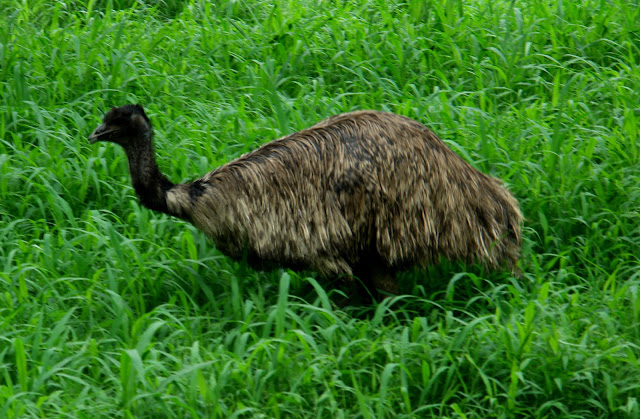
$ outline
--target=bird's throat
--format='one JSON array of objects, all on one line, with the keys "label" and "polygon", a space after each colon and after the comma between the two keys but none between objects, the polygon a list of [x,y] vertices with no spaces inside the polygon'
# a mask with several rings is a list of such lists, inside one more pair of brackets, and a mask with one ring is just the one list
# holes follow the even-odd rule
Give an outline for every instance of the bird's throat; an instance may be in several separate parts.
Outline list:
[{"label": "bird's throat", "polygon": [[125,149],[128,158],[131,177],[133,186],[142,204],[150,209],[165,213],[169,213],[167,206],[166,197],[167,191],[171,189],[174,185],[166,176],[161,173],[156,162],[155,154],[153,144],[149,142],[138,147]]}]

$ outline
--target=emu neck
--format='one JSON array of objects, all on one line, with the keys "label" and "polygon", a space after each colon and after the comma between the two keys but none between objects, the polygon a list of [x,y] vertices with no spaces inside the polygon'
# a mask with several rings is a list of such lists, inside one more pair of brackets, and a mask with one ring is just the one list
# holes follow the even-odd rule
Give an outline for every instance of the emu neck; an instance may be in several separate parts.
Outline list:
[{"label": "emu neck", "polygon": [[129,163],[129,167],[133,186],[142,204],[150,209],[173,215],[168,209],[166,196],[168,191],[174,186],[160,171],[157,165],[153,143],[150,138],[149,140],[133,147],[125,148]]}]

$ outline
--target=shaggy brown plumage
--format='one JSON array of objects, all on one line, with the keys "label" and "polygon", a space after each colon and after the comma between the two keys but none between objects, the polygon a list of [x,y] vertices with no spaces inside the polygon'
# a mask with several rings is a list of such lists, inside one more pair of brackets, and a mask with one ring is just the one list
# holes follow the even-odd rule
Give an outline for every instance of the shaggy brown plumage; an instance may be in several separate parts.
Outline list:
[{"label": "shaggy brown plumage", "polygon": [[103,123],[90,136],[91,141],[110,141],[121,145],[127,154],[133,185],[142,203],[149,208],[188,220],[208,235],[222,252],[238,259],[246,252],[250,261],[267,262],[294,268],[311,268],[326,277],[354,275],[385,291],[396,292],[395,270],[414,265],[425,266],[442,258],[481,263],[490,268],[514,267],[519,256],[522,216],[517,202],[499,180],[481,173],[458,156],[424,125],[403,116],[377,111],[359,111],[331,117],[309,128],[268,143],[190,183],[175,185],[161,174],[156,164],[151,124],[140,105],[126,105],[107,112]]}]

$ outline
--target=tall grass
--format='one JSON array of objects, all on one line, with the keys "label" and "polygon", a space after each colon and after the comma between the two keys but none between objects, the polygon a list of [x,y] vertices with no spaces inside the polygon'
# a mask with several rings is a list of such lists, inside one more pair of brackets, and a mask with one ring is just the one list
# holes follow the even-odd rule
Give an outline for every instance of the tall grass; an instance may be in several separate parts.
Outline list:
[{"label": "tall grass", "polygon": [[[640,417],[640,161],[640,6],[625,0],[569,2],[525,1],[303,1],[119,1],[61,2],[0,0],[0,413],[0,417],[467,417]],[[393,111],[425,122],[473,165],[504,180],[519,199],[526,218],[521,280],[451,263],[401,275],[401,295],[366,307],[334,308],[330,290],[311,273],[285,271],[256,272],[223,256],[193,227],[139,207],[129,183],[125,154],[108,144],[89,147],[86,138],[109,107],[131,102],[143,103],[155,124],[160,167],[175,181],[189,180],[266,142],[340,112],[367,108]]]}]

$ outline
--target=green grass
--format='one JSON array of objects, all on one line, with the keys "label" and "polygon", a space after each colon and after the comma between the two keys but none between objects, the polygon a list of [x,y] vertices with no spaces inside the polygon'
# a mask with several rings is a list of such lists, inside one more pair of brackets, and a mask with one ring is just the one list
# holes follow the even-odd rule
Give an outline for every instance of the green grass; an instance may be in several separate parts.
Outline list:
[{"label": "green grass", "polygon": [[[200,417],[365,417],[640,417],[640,6],[637,1],[366,1],[154,1],[0,1],[0,343],[0,417]],[[521,280],[453,263],[401,275],[401,295],[371,306],[336,309],[330,302],[332,291],[310,273],[285,271],[255,272],[221,255],[203,235],[187,224],[140,208],[129,182],[126,158],[119,148],[106,144],[90,147],[86,139],[108,108],[130,102],[143,103],[155,125],[160,166],[174,182],[192,179],[278,136],[304,128],[329,115],[357,109],[387,109],[423,121],[477,168],[504,179],[520,202],[526,218]]]}]

